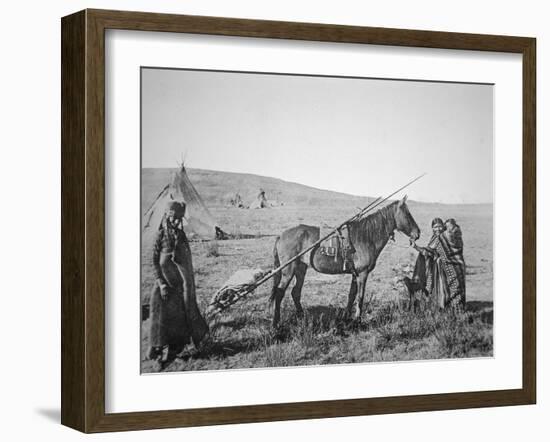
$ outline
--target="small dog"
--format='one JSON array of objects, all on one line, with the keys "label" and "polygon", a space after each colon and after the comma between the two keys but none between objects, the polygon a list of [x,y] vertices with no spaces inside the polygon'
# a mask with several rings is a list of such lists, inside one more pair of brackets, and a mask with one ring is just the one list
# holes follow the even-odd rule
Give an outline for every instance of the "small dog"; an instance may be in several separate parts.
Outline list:
[{"label": "small dog", "polygon": [[429,294],[425,287],[422,283],[418,278],[414,277],[412,279],[408,277],[403,277],[402,281],[407,288],[409,295],[409,311],[414,308],[414,312],[416,312],[418,305],[417,300],[415,296],[417,292],[421,292],[428,299]]}]

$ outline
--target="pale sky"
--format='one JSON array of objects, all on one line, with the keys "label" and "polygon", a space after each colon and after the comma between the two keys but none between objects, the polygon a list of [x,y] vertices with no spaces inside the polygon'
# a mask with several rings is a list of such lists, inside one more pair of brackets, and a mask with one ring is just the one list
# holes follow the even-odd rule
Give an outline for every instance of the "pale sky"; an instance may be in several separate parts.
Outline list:
[{"label": "pale sky", "polygon": [[263,74],[175,70],[144,68],[142,72],[142,167],[176,167],[184,155],[187,167],[263,175],[325,189],[365,196],[384,196],[425,171],[428,175],[408,189],[409,198],[422,201],[453,203],[493,202],[493,85],[488,85]]}]

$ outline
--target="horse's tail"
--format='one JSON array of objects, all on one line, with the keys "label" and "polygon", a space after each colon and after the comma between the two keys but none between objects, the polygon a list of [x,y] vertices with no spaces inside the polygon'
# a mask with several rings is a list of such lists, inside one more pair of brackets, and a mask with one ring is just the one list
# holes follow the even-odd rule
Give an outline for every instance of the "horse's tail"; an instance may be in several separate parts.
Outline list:
[{"label": "horse's tail", "polygon": [[[276,297],[277,289],[281,280],[281,272],[279,271],[274,275],[273,280],[272,292],[269,299],[269,302],[272,303],[274,302]],[[280,261],[277,248],[280,238],[278,235],[274,244],[273,253],[274,263],[273,268],[275,269],[280,266]]]}]

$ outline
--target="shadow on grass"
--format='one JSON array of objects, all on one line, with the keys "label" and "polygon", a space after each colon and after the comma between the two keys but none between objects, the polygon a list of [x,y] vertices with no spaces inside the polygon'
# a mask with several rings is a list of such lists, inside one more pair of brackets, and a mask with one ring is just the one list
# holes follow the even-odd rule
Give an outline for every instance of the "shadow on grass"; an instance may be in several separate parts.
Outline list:
[{"label": "shadow on grass", "polygon": [[487,301],[470,301],[466,303],[466,311],[473,313],[479,316],[482,322],[492,325],[493,323],[493,302]]},{"label": "shadow on grass", "polygon": [[222,340],[212,341],[206,344],[194,358],[211,358],[219,357],[224,358],[234,356],[238,354],[253,350],[254,343],[247,339],[238,341],[236,340]]},{"label": "shadow on grass", "polygon": [[233,356],[239,353],[245,353],[258,350],[271,343],[271,322],[269,318],[255,315],[248,311],[248,313],[222,317],[210,324],[210,331],[211,335],[210,339],[201,346],[201,350],[193,357],[200,358],[223,358]]},{"label": "shadow on grass", "polygon": [[317,305],[304,307],[304,316],[300,318],[293,312],[282,321],[276,330],[273,330],[272,335],[275,341],[279,343],[290,341],[297,338],[300,339],[306,334],[313,335],[317,335],[329,333],[336,335],[345,336],[349,330],[351,323],[345,318],[345,309],[331,305]]},{"label": "shadow on grass", "polygon": [[211,330],[212,332],[216,331],[225,327],[230,328],[234,331],[239,331],[252,325],[269,328],[271,324],[271,322],[268,318],[256,317],[251,318],[251,316],[247,314],[244,315],[239,315],[239,316],[220,319],[215,322],[211,325]]},{"label": "shadow on grass", "polygon": [[466,309],[467,311],[476,312],[489,309],[493,310],[493,302],[489,301],[468,301],[466,304]]},{"label": "shadow on grass", "polygon": [[[399,344],[405,342],[418,342],[439,330],[436,334],[447,354],[465,355],[471,346],[487,345],[475,336],[465,335],[464,326],[479,328],[492,325],[493,315],[492,302],[472,301],[467,303],[466,315],[459,321],[452,321],[444,314],[426,311],[417,313],[402,310],[394,303],[384,303],[373,305],[372,311],[365,315],[362,321],[350,321],[346,318],[345,309],[334,305],[316,305],[304,307],[304,318],[298,318],[293,308],[287,309],[277,329],[271,327],[271,315],[247,313],[223,317],[211,326],[212,338],[202,346],[199,352],[177,358],[184,361],[191,359],[222,359],[259,351],[289,351],[278,344],[294,343],[300,348],[319,348],[324,346],[328,348],[341,338],[365,331],[372,331],[376,333],[376,348],[381,351],[391,350]],[[474,341],[475,337],[480,343]]]},{"label": "shadow on grass", "polygon": [[310,306],[305,309],[306,316],[310,317],[313,321],[326,323],[332,321],[345,321],[345,309],[331,305],[317,305],[315,306]]}]

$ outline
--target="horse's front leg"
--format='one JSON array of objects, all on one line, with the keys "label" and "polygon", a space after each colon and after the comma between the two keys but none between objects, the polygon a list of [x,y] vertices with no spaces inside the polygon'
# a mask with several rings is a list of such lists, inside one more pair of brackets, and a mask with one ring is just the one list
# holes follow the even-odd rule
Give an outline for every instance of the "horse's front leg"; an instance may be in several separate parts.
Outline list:
[{"label": "horse's front leg", "polygon": [[353,320],[360,320],[363,312],[363,307],[364,299],[366,288],[366,284],[368,276],[368,271],[364,271],[358,275],[357,280],[357,294],[354,305],[353,312]]}]

